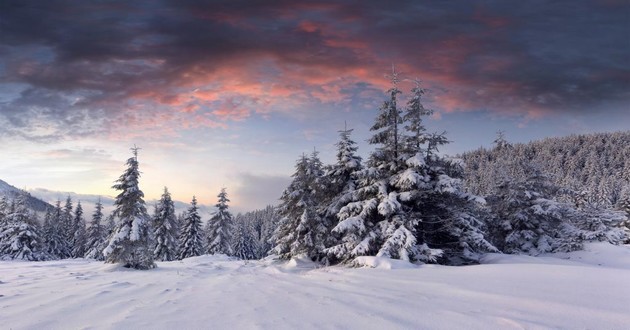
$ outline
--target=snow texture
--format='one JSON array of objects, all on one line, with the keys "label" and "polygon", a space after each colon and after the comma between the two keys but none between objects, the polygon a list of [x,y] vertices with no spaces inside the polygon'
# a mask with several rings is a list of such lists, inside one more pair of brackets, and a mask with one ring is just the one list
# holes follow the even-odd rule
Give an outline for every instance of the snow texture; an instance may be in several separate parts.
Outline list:
[{"label": "snow texture", "polygon": [[0,318],[5,329],[188,329],[199,328],[232,329],[550,329],[626,329],[630,323],[630,286],[624,284],[630,276],[630,246],[613,246],[606,243],[591,243],[583,251],[534,257],[497,254],[489,254],[477,266],[455,267],[435,265],[415,265],[398,260],[374,257],[359,257],[357,261],[361,268],[332,267],[320,268],[308,259],[294,258],[285,264],[269,258],[261,261],[240,261],[221,255],[194,257],[182,261],[158,262],[158,268],[143,272],[133,271],[120,266],[82,259],[38,262],[8,261],[0,262]]}]

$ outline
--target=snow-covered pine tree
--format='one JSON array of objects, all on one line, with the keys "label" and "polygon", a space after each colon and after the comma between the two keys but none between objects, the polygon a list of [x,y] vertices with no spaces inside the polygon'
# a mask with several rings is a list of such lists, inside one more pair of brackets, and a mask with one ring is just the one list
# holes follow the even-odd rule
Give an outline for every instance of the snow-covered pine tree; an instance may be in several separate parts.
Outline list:
[{"label": "snow-covered pine tree", "polygon": [[495,219],[489,223],[490,227],[491,238],[496,247],[506,253],[523,253],[534,255],[553,251],[560,243],[557,238],[561,236],[562,219],[566,211],[566,205],[550,199],[556,187],[552,185],[550,179],[537,167],[533,165],[526,165],[529,175],[527,180],[514,180],[506,176],[496,189],[496,194],[487,198],[490,210]]},{"label": "snow-covered pine tree", "polygon": [[233,255],[232,247],[234,226],[232,214],[228,210],[229,207],[227,203],[230,201],[227,197],[226,188],[222,188],[220,193],[217,195],[218,199],[217,205],[215,203],[216,210],[208,221],[205,228],[206,238],[206,254],[225,254],[230,256]]},{"label": "snow-covered pine tree", "polygon": [[411,91],[411,96],[407,103],[403,117],[403,122],[407,124],[404,127],[408,134],[403,136],[404,146],[406,153],[412,156],[422,151],[430,136],[427,132],[423,122],[425,117],[433,114],[433,110],[425,108],[422,102],[422,98],[427,90],[421,87],[421,83],[419,79],[414,79],[415,86]]},{"label": "snow-covered pine tree", "polygon": [[105,247],[106,239],[108,234],[106,227],[102,224],[103,216],[103,211],[102,213],[103,206],[100,199],[100,197],[95,206],[95,209],[89,226],[87,229],[86,250],[84,256],[87,258],[103,261],[104,259],[102,252]]},{"label": "snow-covered pine tree", "polygon": [[565,207],[565,211],[562,217],[563,221],[560,227],[560,235],[557,236],[558,243],[554,250],[566,252],[583,249],[583,242],[607,242],[616,245],[622,244],[628,237],[622,226],[626,218],[623,212],[589,206],[577,209],[572,208],[568,203]]},{"label": "snow-covered pine tree", "polygon": [[201,218],[198,213],[197,201],[194,195],[190,207],[185,214],[184,221],[182,226],[179,240],[178,259],[182,259],[190,257],[199,256],[203,253],[202,228]]},{"label": "snow-covered pine tree", "polygon": [[[342,261],[350,261],[360,255],[374,255],[413,261],[434,261],[445,251],[443,262],[458,263],[465,259],[475,259],[479,252],[494,251],[494,247],[483,238],[482,224],[471,210],[473,197],[462,192],[459,179],[450,177],[448,173],[458,173],[454,165],[437,154],[439,146],[448,142],[444,134],[427,134],[423,125],[422,117],[431,113],[422,106],[420,100],[424,91],[418,85],[414,90],[414,95],[408,103],[403,122],[399,122],[400,111],[391,105],[396,103],[396,95],[400,93],[397,88],[397,77],[394,73],[392,80],[393,88],[388,91],[389,99],[381,109],[372,130],[377,132],[369,141],[378,146],[371,155],[367,168],[356,173],[358,185],[350,201],[337,213],[340,221],[333,230],[334,234],[341,236],[341,242],[327,249],[328,253]],[[398,126],[406,123],[407,135],[401,135]],[[403,141],[402,146],[396,141]]]},{"label": "snow-covered pine tree", "polygon": [[19,195],[11,208],[11,212],[6,215],[6,219],[0,229],[0,259],[14,259],[34,261],[48,259],[48,256],[43,249],[43,241],[35,214],[31,214],[26,207],[26,195]]},{"label": "snow-covered pine tree", "polygon": [[86,248],[86,225],[85,220],[83,217],[83,209],[79,200],[76,207],[74,212],[73,227],[75,231],[73,239],[73,247],[72,256],[75,258],[83,258],[85,254]]},{"label": "snow-covered pine tree", "polygon": [[106,248],[102,251],[107,263],[121,263],[124,267],[144,270],[156,267],[153,258],[153,250],[150,244],[150,218],[147,213],[144,200],[144,195],[138,186],[140,174],[137,156],[139,148],[132,148],[133,156],[127,160],[127,168],[114,185],[114,189],[121,191],[117,197],[114,204],[116,208],[113,213],[119,220]]},{"label": "snow-covered pine tree", "polygon": [[296,170],[293,176],[293,180],[283,193],[280,199],[282,201],[278,209],[281,220],[274,234],[275,247],[269,252],[287,260],[292,257],[303,255],[313,260],[320,260],[325,257],[324,251],[327,232],[323,222],[317,211],[318,201],[319,175],[321,175],[321,164],[315,152],[310,158],[303,154],[296,164]]},{"label": "snow-covered pine tree", "polygon": [[244,260],[252,260],[257,258],[256,251],[256,244],[252,236],[252,232],[248,227],[248,223],[241,217],[236,216],[241,221],[236,221],[233,239],[234,243],[233,248],[233,255],[238,258]]},{"label": "snow-covered pine tree", "polygon": [[74,226],[73,205],[71,197],[68,195],[64,206],[61,220],[62,228],[62,232],[63,236],[67,243],[68,248],[71,255],[72,256],[74,236],[76,229]]},{"label": "snow-covered pine tree", "polygon": [[2,196],[0,199],[0,226],[2,226],[3,222],[6,221],[6,217],[8,212],[8,206],[9,206],[7,197],[6,196]]},{"label": "snow-covered pine tree", "polygon": [[340,139],[337,143],[336,163],[325,167],[324,176],[324,183],[326,184],[325,193],[322,202],[326,209],[322,212],[329,222],[336,224],[338,222],[337,215],[340,209],[350,201],[357,185],[356,172],[362,170],[362,158],[356,154],[358,149],[356,143],[352,140],[350,136],[353,130],[346,127],[343,130],[339,131]]},{"label": "snow-covered pine tree", "polygon": [[71,254],[70,246],[65,237],[64,214],[61,206],[61,202],[57,200],[54,208],[51,212],[49,226],[46,230],[45,249],[51,257],[63,259],[70,258]]},{"label": "snow-covered pine tree", "polygon": [[[355,257],[365,255],[375,255],[407,260],[423,260],[422,255],[432,255],[420,249],[416,242],[415,225],[418,220],[407,213],[393,184],[394,175],[404,168],[403,160],[413,142],[409,139],[403,140],[399,128],[403,123],[400,110],[397,105],[397,96],[402,93],[398,90],[399,74],[394,71],[391,77],[392,88],[387,91],[389,97],[380,108],[371,131],[376,132],[368,141],[377,146],[371,154],[366,168],[355,173],[358,185],[351,195],[351,200],[342,207],[337,215],[340,221],[332,230],[333,234],[340,237],[341,241],[325,250],[333,259],[343,261],[352,261]],[[417,130],[421,130],[420,126],[407,125]]]},{"label": "snow-covered pine tree", "polygon": [[156,207],[156,213],[154,217],[154,238],[155,242],[154,253],[154,258],[159,261],[171,261],[177,259],[177,222],[174,205],[171,195],[166,186],[162,195]]},{"label": "snow-covered pine tree", "polygon": [[399,159],[402,147],[400,132],[400,127],[402,123],[401,109],[398,107],[397,102],[398,95],[402,93],[398,87],[399,79],[399,74],[393,66],[391,78],[392,86],[387,92],[389,99],[385,101],[379,109],[375,122],[370,130],[374,132],[373,136],[368,141],[370,144],[377,145],[376,150],[371,153],[368,164],[370,166],[386,173],[392,173],[396,171],[399,164]]},{"label": "snow-covered pine tree", "polygon": [[627,240],[626,238],[626,243],[630,243],[630,188],[629,186],[619,203],[619,207],[620,211],[624,212],[626,217],[626,219],[622,224],[622,229],[626,232]]}]

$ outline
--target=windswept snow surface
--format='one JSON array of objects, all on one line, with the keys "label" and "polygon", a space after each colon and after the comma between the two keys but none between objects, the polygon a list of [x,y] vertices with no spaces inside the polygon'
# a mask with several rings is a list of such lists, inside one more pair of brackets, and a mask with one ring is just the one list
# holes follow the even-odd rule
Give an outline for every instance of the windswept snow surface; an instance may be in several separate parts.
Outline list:
[{"label": "windswept snow surface", "polygon": [[493,254],[485,257],[482,265],[458,267],[428,265],[416,266],[380,258],[362,258],[359,263],[377,268],[317,267],[306,260],[295,260],[285,263],[269,260],[244,262],[221,256],[201,256],[178,261],[158,263],[158,269],[137,271],[87,260],[70,260],[43,262],[0,262],[0,329],[192,329],[305,329],[320,328],[395,329],[627,329],[630,324],[630,246],[612,246],[605,244],[590,244],[585,251],[536,258]]}]

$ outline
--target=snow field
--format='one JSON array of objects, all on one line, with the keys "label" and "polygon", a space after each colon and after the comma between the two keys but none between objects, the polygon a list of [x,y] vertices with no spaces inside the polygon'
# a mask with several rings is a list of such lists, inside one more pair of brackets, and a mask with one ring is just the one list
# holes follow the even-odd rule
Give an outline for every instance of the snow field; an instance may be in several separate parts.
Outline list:
[{"label": "snow field", "polygon": [[626,284],[630,276],[630,246],[615,246],[600,243],[588,245],[585,251],[534,257],[491,254],[485,257],[482,265],[458,267],[431,265],[416,266],[394,260],[364,257],[361,263],[377,268],[318,267],[310,262],[299,260],[282,263],[273,260],[241,261],[222,256],[201,256],[178,261],[158,263],[158,268],[147,271],[131,270],[84,259],[41,262],[0,261],[0,327],[7,329],[338,329],[547,329],[627,329],[630,324],[630,286]]}]

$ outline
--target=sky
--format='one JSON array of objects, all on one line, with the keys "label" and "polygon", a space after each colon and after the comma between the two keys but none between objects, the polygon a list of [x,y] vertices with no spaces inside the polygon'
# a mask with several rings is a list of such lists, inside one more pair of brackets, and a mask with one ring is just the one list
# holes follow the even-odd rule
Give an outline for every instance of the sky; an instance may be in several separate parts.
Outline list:
[{"label": "sky", "polygon": [[424,105],[436,111],[426,124],[429,131],[446,131],[451,143],[440,151],[451,155],[481,147],[490,147],[498,129],[505,131],[508,141],[521,142],[553,136],[630,129],[630,1],[395,1],[205,1],[26,1],[3,0],[0,9],[0,178],[20,188],[108,196],[117,194],[111,187],[122,171],[134,145],[140,147],[141,188],[149,201],[158,198],[166,185],[175,199],[186,202],[196,195],[200,203],[213,205],[221,188],[226,186],[234,211],[246,211],[275,203],[290,179],[296,158],[317,148],[324,163],[333,163],[338,131],[348,124],[364,158],[373,149],[367,142],[370,127],[389,86],[388,74],[394,66],[405,80],[399,86],[407,93],[417,78],[427,90]]}]

